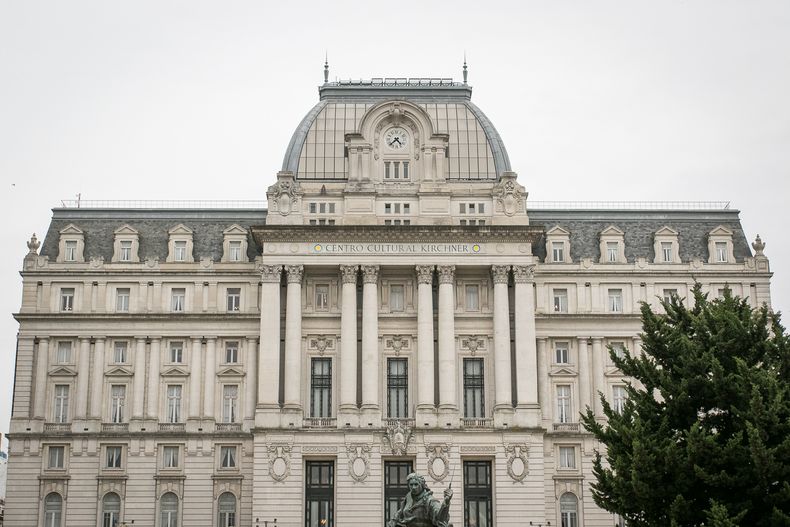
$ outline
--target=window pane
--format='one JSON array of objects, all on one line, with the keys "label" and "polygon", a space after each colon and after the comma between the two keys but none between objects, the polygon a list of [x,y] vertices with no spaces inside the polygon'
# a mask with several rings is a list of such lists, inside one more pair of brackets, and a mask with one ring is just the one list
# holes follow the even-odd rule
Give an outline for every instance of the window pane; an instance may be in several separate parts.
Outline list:
[{"label": "window pane", "polygon": [[483,359],[464,359],[463,381],[464,391],[464,416],[468,418],[482,418],[485,416],[484,405],[484,382]]},{"label": "window pane", "polygon": [[479,285],[465,285],[466,309],[470,311],[479,311]]},{"label": "window pane", "polygon": [[391,285],[390,288],[390,302],[389,302],[391,311],[396,312],[403,311],[404,307],[404,285]]},{"label": "window pane", "polygon": [[311,361],[311,400],[310,415],[315,418],[326,417],[330,417],[331,413],[331,384],[332,380],[331,363],[331,359],[325,358],[313,358]]},{"label": "window pane", "polygon": [[408,416],[408,366],[407,359],[403,358],[389,358],[387,361],[387,415],[391,418],[404,418]]}]

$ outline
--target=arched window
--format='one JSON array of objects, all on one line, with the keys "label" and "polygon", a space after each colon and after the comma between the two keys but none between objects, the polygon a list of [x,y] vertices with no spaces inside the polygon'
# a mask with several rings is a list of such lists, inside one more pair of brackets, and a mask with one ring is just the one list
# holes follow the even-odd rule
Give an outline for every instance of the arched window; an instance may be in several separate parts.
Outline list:
[{"label": "arched window", "polygon": [[561,527],[577,527],[578,525],[577,507],[578,501],[575,495],[571,493],[566,493],[561,496],[560,501]]},{"label": "arched window", "polygon": [[236,518],[236,498],[231,492],[224,492],[219,498],[218,503],[219,527],[237,527]]},{"label": "arched window", "polygon": [[178,527],[178,498],[173,492],[169,492],[160,497],[160,527]]},{"label": "arched window", "polygon": [[53,492],[46,496],[44,506],[44,527],[61,527],[62,509],[62,497],[58,494]]},{"label": "arched window", "polygon": [[105,495],[102,500],[102,527],[117,527],[119,524],[121,505],[120,497],[115,493],[110,492]]}]

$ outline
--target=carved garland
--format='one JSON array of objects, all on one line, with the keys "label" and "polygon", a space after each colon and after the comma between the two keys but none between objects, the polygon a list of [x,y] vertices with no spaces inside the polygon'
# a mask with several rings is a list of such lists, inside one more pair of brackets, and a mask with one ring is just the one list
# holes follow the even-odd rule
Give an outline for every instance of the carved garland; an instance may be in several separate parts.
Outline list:
[{"label": "carved garland", "polygon": [[443,443],[441,444],[430,444],[426,445],[426,453],[428,457],[428,461],[427,465],[429,474],[434,481],[442,481],[447,477],[449,470],[449,462],[448,458],[449,450],[449,445]]},{"label": "carved garland", "polygon": [[350,477],[356,482],[362,482],[369,476],[369,464],[370,454],[372,449],[370,445],[366,444],[347,444],[346,447],[348,455],[348,469]]},{"label": "carved garland", "polygon": [[269,460],[269,473],[273,480],[280,482],[285,480],[290,474],[290,453],[292,449],[291,445],[287,444],[271,444],[268,446]]},{"label": "carved garland", "polygon": [[505,445],[505,450],[508,457],[507,464],[507,471],[509,476],[516,482],[523,482],[529,472],[528,465],[528,460],[526,456],[528,449],[525,444],[512,444],[510,445]]}]

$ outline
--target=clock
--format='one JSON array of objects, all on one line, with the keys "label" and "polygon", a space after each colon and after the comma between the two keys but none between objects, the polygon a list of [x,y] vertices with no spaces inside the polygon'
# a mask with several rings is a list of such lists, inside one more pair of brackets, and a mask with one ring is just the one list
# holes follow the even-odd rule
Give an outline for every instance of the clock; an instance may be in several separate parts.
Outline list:
[{"label": "clock", "polygon": [[386,133],[384,138],[386,144],[390,149],[399,150],[406,146],[408,141],[408,136],[406,132],[403,128],[395,127],[389,129]]}]

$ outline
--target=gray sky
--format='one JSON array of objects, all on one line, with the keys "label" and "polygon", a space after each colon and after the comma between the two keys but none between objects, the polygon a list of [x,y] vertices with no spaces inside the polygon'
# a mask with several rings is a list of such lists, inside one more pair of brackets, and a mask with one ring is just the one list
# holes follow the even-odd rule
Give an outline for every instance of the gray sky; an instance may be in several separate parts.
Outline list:
[{"label": "gray sky", "polygon": [[294,2],[232,1],[0,1],[0,175],[3,257],[0,267],[0,432],[8,429],[17,325],[11,316],[21,302],[20,270],[30,233],[44,234],[53,206],[82,192],[83,199],[265,199],[295,126],[317,100],[325,49],[329,54],[332,79],[392,76],[460,77],[463,54],[466,50],[474,101],[497,126],[520,178],[534,200],[728,200],[738,209],[749,241],[761,234],[775,275],[772,290],[775,309],[790,308],[790,253],[785,215],[790,185],[790,2],[760,0],[472,2]]}]

